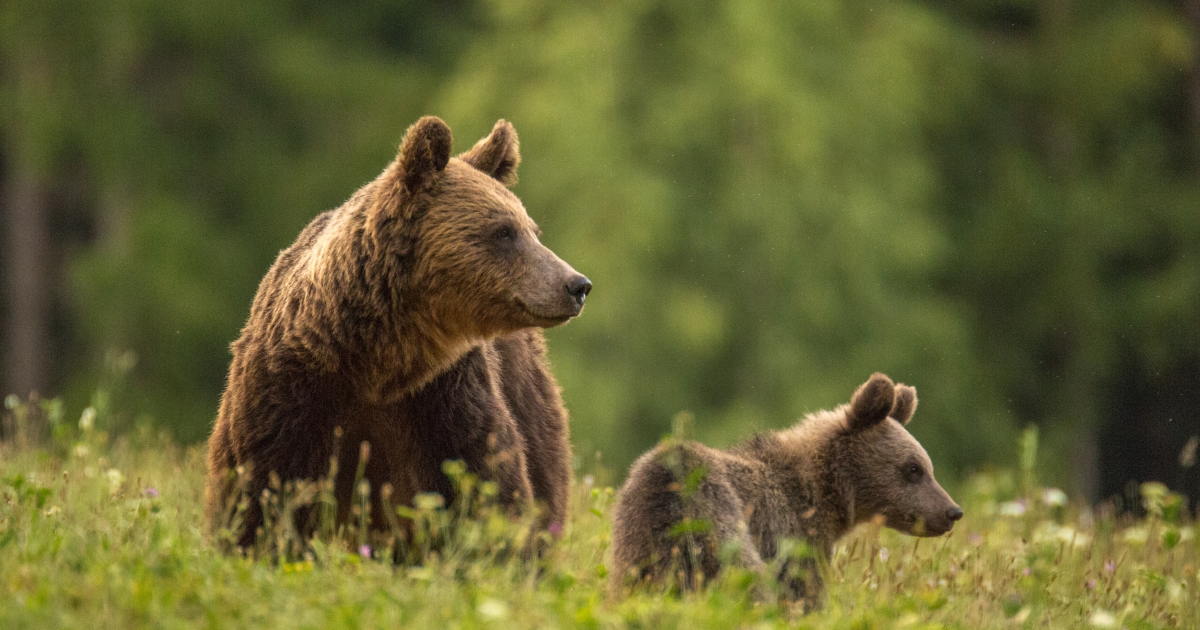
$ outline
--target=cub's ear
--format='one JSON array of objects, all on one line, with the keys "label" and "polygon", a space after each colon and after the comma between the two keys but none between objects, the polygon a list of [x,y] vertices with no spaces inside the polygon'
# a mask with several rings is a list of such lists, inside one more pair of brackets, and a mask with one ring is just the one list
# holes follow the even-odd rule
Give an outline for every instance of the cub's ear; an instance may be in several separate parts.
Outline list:
[{"label": "cub's ear", "polygon": [[520,162],[519,143],[517,133],[510,123],[502,119],[497,121],[489,135],[479,141],[469,150],[461,154],[458,158],[499,181],[507,187],[513,187],[517,182],[517,168]]},{"label": "cub's ear", "polygon": [[893,408],[896,396],[895,391],[895,386],[889,377],[881,373],[874,373],[869,380],[857,389],[851,399],[847,413],[847,426],[851,432],[861,431],[876,425],[886,419]]},{"label": "cub's ear", "polygon": [[419,191],[438,173],[444,170],[449,160],[452,140],[451,131],[444,121],[435,116],[424,116],[407,129],[402,141],[396,164],[399,168],[395,175],[401,178],[404,188],[411,192]]},{"label": "cub's ear", "polygon": [[896,395],[894,405],[889,416],[904,425],[908,424],[912,417],[917,407],[918,401],[915,388],[911,386],[902,384],[897,384],[895,390]]}]

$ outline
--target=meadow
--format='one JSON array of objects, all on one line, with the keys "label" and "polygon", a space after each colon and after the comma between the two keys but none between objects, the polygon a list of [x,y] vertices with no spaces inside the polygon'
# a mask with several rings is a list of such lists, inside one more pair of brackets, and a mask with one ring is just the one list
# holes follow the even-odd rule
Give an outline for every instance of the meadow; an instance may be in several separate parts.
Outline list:
[{"label": "meadow", "polygon": [[[373,628],[377,627],[528,628],[1074,628],[1186,628],[1200,625],[1196,582],[1200,579],[1200,542],[1182,499],[1157,483],[1141,486],[1142,518],[1072,504],[1061,491],[1036,484],[1037,433],[1029,430],[1022,439],[1019,470],[982,473],[950,489],[967,513],[951,535],[930,539],[908,538],[874,524],[862,525],[840,543],[828,566],[827,595],[822,609],[806,615],[785,604],[753,595],[758,576],[733,571],[698,593],[640,592],[621,600],[607,596],[606,550],[609,542],[613,471],[586,465],[576,474],[572,519],[536,566],[510,551],[529,530],[483,508],[463,518],[428,496],[408,513],[441,543],[419,565],[399,566],[379,558],[389,555],[352,531],[300,546],[283,535],[269,539],[258,559],[221,553],[202,533],[203,448],[181,446],[146,428],[111,440],[91,407],[76,421],[52,403],[43,405],[51,422],[49,435],[35,444],[19,438],[0,444],[0,628]],[[460,482],[486,497],[488,486],[461,475]],[[10,397],[9,412],[19,416],[20,406]]]}]

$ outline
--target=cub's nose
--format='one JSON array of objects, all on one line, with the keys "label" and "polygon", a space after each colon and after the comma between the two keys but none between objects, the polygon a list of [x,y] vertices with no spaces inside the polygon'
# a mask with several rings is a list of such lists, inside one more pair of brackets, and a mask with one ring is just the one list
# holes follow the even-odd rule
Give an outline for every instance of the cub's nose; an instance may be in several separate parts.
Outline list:
[{"label": "cub's nose", "polygon": [[957,506],[948,509],[946,514],[948,519],[952,522],[954,522],[962,518],[964,512]]},{"label": "cub's nose", "polygon": [[580,274],[577,274],[570,278],[565,286],[566,291],[575,301],[577,306],[582,307],[585,301],[586,297],[590,292],[592,288],[592,284],[589,279]]}]

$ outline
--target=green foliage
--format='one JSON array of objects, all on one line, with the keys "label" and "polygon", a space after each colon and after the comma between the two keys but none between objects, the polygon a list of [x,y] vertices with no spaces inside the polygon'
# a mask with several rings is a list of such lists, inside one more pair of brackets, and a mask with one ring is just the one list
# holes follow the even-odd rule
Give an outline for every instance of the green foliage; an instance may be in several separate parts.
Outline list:
[{"label": "green foliage", "polygon": [[[916,540],[869,523],[838,544],[825,572],[828,592],[822,609],[809,615],[774,599],[771,578],[785,561],[806,558],[812,551],[800,541],[784,540],[778,558],[764,574],[726,570],[706,590],[683,594],[641,589],[628,598],[606,597],[611,488],[596,488],[587,476],[573,488],[574,509],[561,535],[536,562],[514,552],[528,535],[528,522],[517,523],[489,508],[488,489],[452,462],[447,468],[462,491],[456,507],[425,496],[403,514],[418,523],[416,531],[439,538],[401,566],[391,564],[388,547],[360,544],[354,531],[298,544],[293,555],[264,553],[258,560],[221,552],[202,536],[203,451],[156,438],[136,447],[125,439],[110,448],[92,441],[93,426],[75,433],[76,448],[63,455],[0,444],[0,627],[229,627],[306,628],[401,627],[621,628],[644,627],[879,628],[1192,627],[1200,615],[1193,589],[1200,578],[1200,543],[1194,521],[1151,514],[1144,520],[1123,520],[1052,501],[1032,500],[1022,514],[1005,513],[1004,474],[974,478],[975,491],[962,502],[967,515],[949,537]],[[1168,504],[1172,494],[1150,486],[1146,498]]]},{"label": "green foliage", "polygon": [[712,530],[713,525],[710,521],[702,519],[693,519],[685,517],[678,523],[672,526],[668,532],[669,536],[675,538],[683,538],[693,534],[703,534]]},{"label": "green foliage", "polygon": [[602,451],[618,469],[656,441],[682,409],[694,414],[695,438],[719,445],[839,403],[877,369],[920,388],[922,405],[913,429],[947,478],[991,464],[1008,465],[1019,426],[1042,425],[1042,459],[1055,479],[1100,426],[1121,420],[1131,381],[1163,390],[1186,380],[1200,345],[1200,190],[1195,175],[1200,156],[1183,82],[1195,67],[1195,35],[1180,12],[1163,3],[1105,2],[1068,12],[1057,2],[813,1],[561,3],[547,0],[408,2],[194,4],[146,0],[14,0],[0,5],[0,156],[6,173],[31,172],[64,202],[61,303],[65,350],[56,376],[71,413],[86,406],[111,349],[132,351],[137,365],[112,392],[188,443],[207,436],[223,384],[228,352],[266,267],[314,215],[338,204],[388,162],[405,127],[426,112],[448,119],[462,151],[502,116],[514,122],[523,142],[520,194],[551,247],[596,282],[584,316],[548,337],[580,454]]},{"label": "green foliage", "polygon": [[877,15],[827,2],[818,10],[765,1],[726,6],[684,4],[492,7],[492,26],[467,54],[482,61],[452,83],[435,105],[458,130],[501,115],[514,119],[527,149],[519,192],[546,232],[546,241],[597,283],[587,315],[550,338],[580,445],[614,451],[621,461],[636,454],[604,437],[615,432],[631,443],[651,444],[679,408],[696,412],[697,438],[724,441],[753,427],[787,424],[809,410],[839,403],[875,368],[933,387],[929,428],[949,420],[945,389],[966,385],[949,373],[965,366],[952,358],[966,334],[951,305],[929,289],[927,282],[947,244],[931,213],[932,161],[917,145],[928,83],[916,59],[932,53],[948,26],[923,10],[888,5]]}]

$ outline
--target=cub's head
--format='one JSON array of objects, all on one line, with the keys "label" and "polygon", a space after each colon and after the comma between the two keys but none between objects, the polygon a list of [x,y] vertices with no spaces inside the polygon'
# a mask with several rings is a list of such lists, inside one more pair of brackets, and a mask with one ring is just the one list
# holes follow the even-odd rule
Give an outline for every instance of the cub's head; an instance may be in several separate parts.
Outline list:
[{"label": "cub's head", "polygon": [[911,386],[894,384],[886,375],[876,373],[854,393],[849,405],[845,407],[844,455],[852,480],[856,522],[868,520],[877,515],[884,517],[887,526],[906,533],[921,536],[936,536],[950,531],[963,512],[934,478],[933,466],[925,450],[905,428],[917,406],[916,390]]},{"label": "cub's head", "polygon": [[427,303],[433,317],[451,333],[481,338],[528,327],[553,327],[580,314],[592,283],[539,242],[539,229],[509,187],[516,183],[520,155],[517,135],[511,124],[500,119],[489,135],[462,154],[451,158],[451,132],[445,122],[433,116],[422,118],[407,130],[397,158],[380,179],[384,192],[376,206],[378,223],[402,226],[403,252],[412,261],[410,283]]}]

